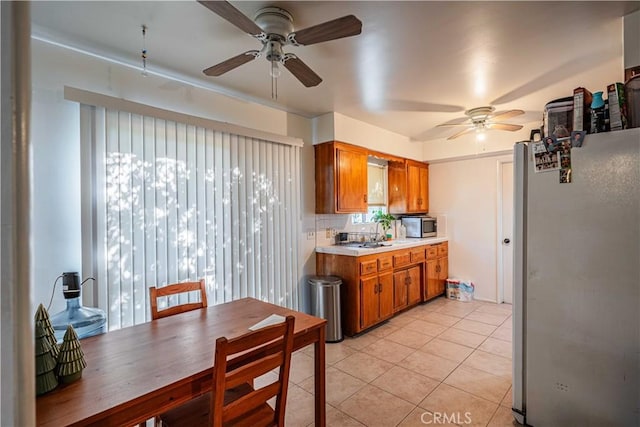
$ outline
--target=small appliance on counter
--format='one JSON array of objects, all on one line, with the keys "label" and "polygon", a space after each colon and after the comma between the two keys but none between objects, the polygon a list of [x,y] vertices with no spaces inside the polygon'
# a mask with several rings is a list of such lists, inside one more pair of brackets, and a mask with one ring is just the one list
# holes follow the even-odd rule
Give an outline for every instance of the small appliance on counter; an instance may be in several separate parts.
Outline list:
[{"label": "small appliance on counter", "polygon": [[61,275],[63,286],[63,292],[66,303],[66,309],[63,311],[52,316],[51,321],[57,342],[61,343],[68,325],[72,326],[80,339],[91,336],[101,334],[107,332],[107,325],[105,312],[100,309],[82,306],[81,299],[81,287],[87,280],[93,280],[93,278],[87,278],[80,284],[78,272],[66,272]]},{"label": "small appliance on counter", "polygon": [[408,216],[406,217],[402,217],[401,222],[406,229],[406,238],[418,238],[437,237],[437,219],[429,216]]}]

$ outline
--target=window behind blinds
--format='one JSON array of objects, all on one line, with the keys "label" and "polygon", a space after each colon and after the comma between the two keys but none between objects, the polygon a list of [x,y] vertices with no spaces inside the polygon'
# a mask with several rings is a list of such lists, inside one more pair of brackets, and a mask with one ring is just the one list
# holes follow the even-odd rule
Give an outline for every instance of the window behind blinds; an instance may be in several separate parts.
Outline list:
[{"label": "window behind blinds", "polygon": [[222,132],[193,125],[105,108],[82,105],[83,148],[88,145],[93,166],[91,188],[83,197],[90,206],[87,210],[95,238],[89,249],[95,256],[89,263],[97,280],[97,304],[108,313],[109,329],[115,329],[147,321],[149,317],[148,287],[205,278],[210,304],[217,304],[248,296],[298,309],[298,229],[300,190],[300,147]]}]

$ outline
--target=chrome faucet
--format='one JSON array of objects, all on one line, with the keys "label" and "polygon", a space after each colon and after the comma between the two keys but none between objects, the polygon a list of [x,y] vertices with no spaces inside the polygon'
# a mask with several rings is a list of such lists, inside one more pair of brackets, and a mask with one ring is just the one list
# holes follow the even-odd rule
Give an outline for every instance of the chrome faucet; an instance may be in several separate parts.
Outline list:
[{"label": "chrome faucet", "polygon": [[373,241],[376,242],[380,241],[381,239],[379,231],[380,222],[376,222],[376,227],[375,234],[373,238]]}]

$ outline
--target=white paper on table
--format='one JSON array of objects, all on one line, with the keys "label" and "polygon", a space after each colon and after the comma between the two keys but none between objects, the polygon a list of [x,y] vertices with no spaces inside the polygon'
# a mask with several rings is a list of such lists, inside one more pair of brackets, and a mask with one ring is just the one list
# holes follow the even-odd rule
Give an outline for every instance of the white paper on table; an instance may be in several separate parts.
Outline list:
[{"label": "white paper on table", "polygon": [[274,314],[273,314],[268,317],[257,323],[248,328],[250,329],[249,330],[253,331],[272,325],[284,322],[285,321],[285,317],[280,315]]}]

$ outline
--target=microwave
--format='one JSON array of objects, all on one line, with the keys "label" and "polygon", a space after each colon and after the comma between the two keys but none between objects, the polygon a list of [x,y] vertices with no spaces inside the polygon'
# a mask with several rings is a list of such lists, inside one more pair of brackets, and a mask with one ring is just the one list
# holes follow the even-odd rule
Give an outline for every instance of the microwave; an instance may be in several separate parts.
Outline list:
[{"label": "microwave", "polygon": [[416,216],[414,217],[403,217],[401,220],[402,225],[406,228],[406,237],[418,238],[435,237],[437,234],[437,222],[436,218],[427,216]]}]

